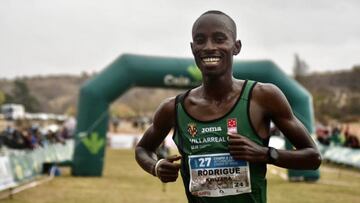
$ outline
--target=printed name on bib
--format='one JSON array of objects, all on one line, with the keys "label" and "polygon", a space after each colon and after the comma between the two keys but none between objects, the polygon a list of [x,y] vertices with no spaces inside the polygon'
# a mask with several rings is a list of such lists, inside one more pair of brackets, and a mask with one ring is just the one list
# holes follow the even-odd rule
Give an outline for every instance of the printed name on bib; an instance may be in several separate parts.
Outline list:
[{"label": "printed name on bib", "polygon": [[234,160],[229,153],[223,153],[219,154],[195,155],[189,156],[189,162],[190,178],[189,189],[192,194],[198,196],[202,196],[215,197],[233,195],[252,192],[251,191],[250,174],[248,162],[240,160]]}]

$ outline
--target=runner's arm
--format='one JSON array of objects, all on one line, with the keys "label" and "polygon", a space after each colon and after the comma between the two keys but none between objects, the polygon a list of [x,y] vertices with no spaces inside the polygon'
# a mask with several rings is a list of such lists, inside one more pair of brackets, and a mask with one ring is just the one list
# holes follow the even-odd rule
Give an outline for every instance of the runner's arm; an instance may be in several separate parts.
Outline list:
[{"label": "runner's arm", "polygon": [[316,169],[320,166],[321,162],[321,157],[319,152],[315,144],[311,138],[308,131],[304,126],[295,116],[292,111],[291,107],[286,98],[279,88],[274,85],[265,84],[262,89],[263,99],[264,110],[265,109],[269,117],[284,135],[294,146],[296,150],[278,150],[279,154],[278,160],[274,164],[281,167],[295,169]]},{"label": "runner's arm", "polygon": [[[279,157],[274,164],[281,167],[295,169],[317,169],[321,163],[321,158],[319,153],[307,130],[302,124],[294,115],[288,102],[283,94],[276,86],[269,84],[258,84],[253,91],[253,98],[259,105],[262,110],[258,112],[264,112],[264,120],[272,120],[282,133],[288,138],[291,143],[295,146],[296,150],[278,150]],[[268,152],[269,148],[257,144],[244,136],[237,134],[229,134],[229,148],[230,154],[236,159],[245,160],[252,162],[269,163]]]},{"label": "runner's arm", "polygon": [[[164,140],[175,123],[175,98],[171,98],[164,101],[159,107],[155,113],[153,123],[145,132],[142,138],[137,145],[135,151],[135,156],[136,160],[141,167],[146,171],[151,174],[155,176],[155,166],[158,160],[157,159],[155,152],[162,142]],[[180,167],[179,164],[172,163],[172,161],[179,159],[175,157],[167,159],[159,164],[162,172],[163,171],[169,175],[162,174],[163,178],[158,175],[163,182],[175,181],[177,177],[178,171]]]}]

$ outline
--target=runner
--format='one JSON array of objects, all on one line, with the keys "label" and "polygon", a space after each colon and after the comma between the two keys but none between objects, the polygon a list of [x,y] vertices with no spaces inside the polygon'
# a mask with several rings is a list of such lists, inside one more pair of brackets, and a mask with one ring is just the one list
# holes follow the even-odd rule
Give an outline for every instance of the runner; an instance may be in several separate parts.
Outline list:
[{"label": "runner", "polygon": [[[219,11],[208,11],[201,15],[193,24],[191,50],[203,77],[202,85],[176,97],[165,100],[159,107],[155,113],[153,123],[146,131],[136,148],[136,160],[145,171],[157,177],[163,182],[172,182],[177,180],[179,169],[182,176],[187,197],[189,202],[254,202],[261,203],[266,202],[266,164],[273,164],[280,167],[295,169],[317,169],[321,162],[321,157],[309,135],[306,129],[294,115],[288,102],[282,92],[275,85],[260,83],[249,80],[238,80],[232,77],[233,56],[239,54],[241,49],[241,41],[236,39],[236,24],[229,16]],[[290,142],[295,146],[296,150],[277,150],[268,146],[270,126],[272,120]],[[168,134],[171,128],[175,128],[174,140],[181,155],[174,156],[164,159],[157,160],[155,151]],[[175,162],[181,159],[180,163]]]}]

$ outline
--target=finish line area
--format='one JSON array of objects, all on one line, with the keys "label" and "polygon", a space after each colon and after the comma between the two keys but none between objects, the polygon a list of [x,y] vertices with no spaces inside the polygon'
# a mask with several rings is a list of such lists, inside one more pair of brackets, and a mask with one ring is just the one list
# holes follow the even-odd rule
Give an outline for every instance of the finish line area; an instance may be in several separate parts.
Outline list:
[{"label": "finish line area", "polygon": [[[36,202],[42,203],[43,202],[110,202],[155,202],[187,202],[180,175],[176,182],[163,185],[158,179],[143,172],[134,159],[134,147],[140,139],[142,135],[142,130],[129,127],[129,124],[122,123],[122,127],[115,132],[114,130],[108,132],[104,170],[104,174],[101,178],[97,177],[77,177],[71,176],[71,172],[69,167],[60,167],[61,176],[49,176],[45,175],[36,180],[18,188],[14,188],[13,191],[22,191],[5,198],[0,201],[12,203],[19,202],[29,203]],[[319,181],[313,183],[305,182],[289,182],[288,177],[287,170],[268,165],[267,179],[268,181],[268,202],[272,203],[293,202],[333,202],[340,199],[346,202],[358,202],[360,183],[360,171],[356,169],[343,167],[325,163],[320,167],[321,177]],[[172,133],[171,131],[165,140],[165,143],[170,149],[171,154],[178,154],[176,147],[172,140]],[[279,148],[284,148],[284,140],[274,135],[270,141],[270,145]],[[286,198],[283,194],[283,190],[287,191]],[[1,193],[7,193],[10,191],[4,191]],[[26,187],[26,190],[21,190]]]},{"label": "finish line area", "polygon": [[[106,155],[104,174],[103,178],[93,177],[71,177],[69,168],[61,168],[62,175],[55,178],[38,186],[21,192],[15,195],[11,198],[1,200],[1,202],[11,203],[20,202],[28,203],[37,202],[41,203],[50,202],[54,203],[73,202],[110,202],[108,203],[129,202],[139,203],[146,202],[150,203],[165,202],[186,202],[186,197],[184,193],[182,182],[180,178],[174,183],[166,184],[164,192],[162,189],[162,183],[157,179],[143,172],[134,159],[134,149],[111,149],[109,146],[106,150]],[[268,183],[268,202],[278,203],[293,202],[303,203],[304,202],[314,203],[329,202],[336,202],[341,200],[345,202],[358,202],[360,183],[360,172],[352,169],[324,164],[320,169],[322,176],[318,182],[314,183],[298,182],[294,183],[283,179],[279,174],[286,174],[286,170],[272,166],[268,166],[268,171],[267,175]],[[271,172],[276,170],[278,174]],[[282,195],[285,190],[286,196]]]}]

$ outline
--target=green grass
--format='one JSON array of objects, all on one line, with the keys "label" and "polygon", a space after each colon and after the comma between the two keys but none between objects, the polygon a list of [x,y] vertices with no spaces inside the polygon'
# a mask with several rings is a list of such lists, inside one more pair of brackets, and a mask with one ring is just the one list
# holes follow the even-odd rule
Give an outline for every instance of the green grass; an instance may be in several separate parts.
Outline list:
[{"label": "green grass", "polygon": [[[278,176],[268,173],[268,198],[269,202],[274,203],[290,202],[295,203],[336,203],[340,202],[345,203],[351,203],[360,202],[360,171],[349,170],[344,168],[333,167],[324,164],[321,168],[321,178],[317,183],[292,182],[285,181]],[[277,168],[277,170],[283,170],[285,173],[285,170]]]},{"label": "green grass", "polygon": [[[71,177],[68,170],[63,170],[63,175],[39,186],[22,192],[17,194],[11,199],[3,199],[1,203],[83,203],[81,202],[92,203],[170,203],[186,202],[182,181],[179,179],[176,183],[166,184],[166,190],[164,193],[162,183],[157,179],[146,173],[137,165],[134,159],[134,152],[131,150],[113,150],[109,149],[107,152],[104,176],[100,178]],[[322,179],[316,183],[291,183],[282,179],[277,175],[272,174],[270,170],[275,170],[285,173],[285,170],[274,167],[269,167],[268,178],[268,203],[281,203],[285,202],[300,203],[318,203],[341,202],[343,203],[360,202],[360,171],[356,171],[327,165],[321,168]]]}]

